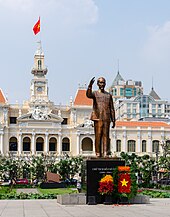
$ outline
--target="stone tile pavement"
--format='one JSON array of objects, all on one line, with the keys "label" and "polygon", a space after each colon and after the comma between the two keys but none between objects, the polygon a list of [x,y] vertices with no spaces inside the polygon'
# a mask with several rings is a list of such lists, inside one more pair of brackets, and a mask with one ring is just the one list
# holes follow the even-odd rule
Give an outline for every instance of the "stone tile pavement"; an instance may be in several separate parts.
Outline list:
[{"label": "stone tile pavement", "polygon": [[0,217],[113,217],[170,217],[170,198],[168,199],[151,199],[151,204],[121,205],[117,206],[113,205],[102,205],[104,204],[96,205],[62,205],[58,204],[56,200],[0,200]]}]

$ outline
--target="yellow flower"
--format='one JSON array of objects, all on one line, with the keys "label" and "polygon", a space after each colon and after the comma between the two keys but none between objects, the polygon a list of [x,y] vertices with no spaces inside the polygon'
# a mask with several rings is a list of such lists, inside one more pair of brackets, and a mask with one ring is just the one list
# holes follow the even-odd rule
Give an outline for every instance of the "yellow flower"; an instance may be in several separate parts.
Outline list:
[{"label": "yellow flower", "polygon": [[108,181],[113,182],[113,177],[111,175],[107,175],[103,177],[100,181],[101,182],[110,182]]}]

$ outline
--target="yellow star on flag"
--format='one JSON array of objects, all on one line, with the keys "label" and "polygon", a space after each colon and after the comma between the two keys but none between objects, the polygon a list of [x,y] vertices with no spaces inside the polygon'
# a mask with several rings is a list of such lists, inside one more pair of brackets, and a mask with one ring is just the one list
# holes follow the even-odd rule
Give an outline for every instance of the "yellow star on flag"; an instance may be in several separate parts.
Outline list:
[{"label": "yellow star on flag", "polygon": [[127,188],[127,183],[130,181],[126,181],[124,178],[122,182],[121,180],[122,186],[126,186]]}]

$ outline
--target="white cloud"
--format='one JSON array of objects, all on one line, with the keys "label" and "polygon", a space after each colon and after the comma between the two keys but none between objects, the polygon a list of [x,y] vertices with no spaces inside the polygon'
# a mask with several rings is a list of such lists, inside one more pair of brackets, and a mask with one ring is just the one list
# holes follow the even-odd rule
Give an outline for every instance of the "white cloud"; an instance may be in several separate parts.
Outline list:
[{"label": "white cloud", "polygon": [[19,12],[17,11],[22,12],[30,15],[37,14],[41,15],[42,14],[48,14],[48,16],[55,16],[56,17],[55,22],[61,22],[65,25],[75,24],[76,25],[84,25],[93,24],[97,22],[98,18],[98,8],[94,1],[95,0],[0,0],[0,10],[3,10],[3,8],[14,11]]},{"label": "white cloud", "polygon": [[143,54],[144,58],[153,63],[162,63],[170,59],[170,21],[169,21],[160,26],[153,26],[148,28],[149,36],[144,47]]}]

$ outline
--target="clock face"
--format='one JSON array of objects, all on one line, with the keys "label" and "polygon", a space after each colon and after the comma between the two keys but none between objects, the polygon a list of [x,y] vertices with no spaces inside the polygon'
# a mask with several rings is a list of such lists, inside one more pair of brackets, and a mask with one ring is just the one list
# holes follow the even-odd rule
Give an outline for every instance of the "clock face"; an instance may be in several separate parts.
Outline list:
[{"label": "clock face", "polygon": [[40,92],[42,92],[42,87],[37,87],[37,91]]}]

